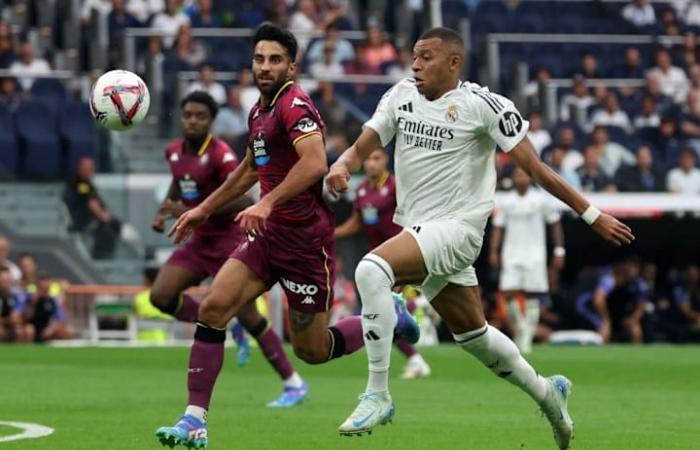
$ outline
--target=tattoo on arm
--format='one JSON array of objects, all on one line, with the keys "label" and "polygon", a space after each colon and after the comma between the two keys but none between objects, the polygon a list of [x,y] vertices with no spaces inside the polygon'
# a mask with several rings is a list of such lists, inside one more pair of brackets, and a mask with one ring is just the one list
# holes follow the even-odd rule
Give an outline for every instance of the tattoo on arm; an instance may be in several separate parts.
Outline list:
[{"label": "tattoo on arm", "polygon": [[306,330],[313,322],[315,318],[316,314],[312,313],[306,313],[300,312],[290,308],[290,321],[292,332],[301,332]]}]

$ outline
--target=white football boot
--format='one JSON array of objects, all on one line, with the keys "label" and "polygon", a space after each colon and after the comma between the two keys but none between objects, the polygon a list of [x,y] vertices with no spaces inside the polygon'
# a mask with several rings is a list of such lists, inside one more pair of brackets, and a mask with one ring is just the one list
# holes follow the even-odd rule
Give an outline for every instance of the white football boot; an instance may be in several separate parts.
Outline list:
[{"label": "white football boot", "polygon": [[540,410],[547,418],[552,428],[555,441],[560,450],[568,449],[570,446],[570,442],[573,437],[573,421],[569,415],[567,407],[568,399],[571,393],[572,383],[565,377],[561,375],[554,375],[546,379],[549,385],[547,394],[544,401],[540,405]]},{"label": "white football boot", "polygon": [[394,406],[390,395],[387,390],[383,392],[364,393],[359,396],[360,402],[353,412],[340,426],[338,430],[340,434],[346,436],[361,435],[365,433],[371,434],[374,427],[378,425],[385,425],[391,422],[394,415]]}]

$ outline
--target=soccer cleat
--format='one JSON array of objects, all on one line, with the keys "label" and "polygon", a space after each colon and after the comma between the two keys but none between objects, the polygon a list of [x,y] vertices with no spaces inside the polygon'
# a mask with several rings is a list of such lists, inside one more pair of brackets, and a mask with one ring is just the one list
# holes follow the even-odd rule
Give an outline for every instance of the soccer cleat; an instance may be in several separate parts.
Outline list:
[{"label": "soccer cleat", "polygon": [[292,407],[303,403],[308,398],[309,392],[308,385],[304,382],[301,387],[298,388],[286,386],[280,396],[275,400],[267,404],[266,407],[277,408]]},{"label": "soccer cleat", "polygon": [[394,335],[407,341],[413,344],[417,343],[420,337],[420,328],[414,317],[409,313],[405,300],[401,295],[396,293],[392,293],[392,297],[394,302],[395,311],[397,315],[397,323],[394,330]]},{"label": "soccer cleat", "polygon": [[338,430],[340,435],[347,436],[361,435],[365,433],[371,434],[374,427],[378,425],[385,425],[391,422],[394,415],[395,409],[390,395],[387,390],[383,392],[364,393],[359,396],[360,402],[353,412],[340,426]]},{"label": "soccer cleat", "polygon": [[[418,358],[411,358],[408,363],[405,367],[403,372],[401,376],[402,379],[414,379],[428,377],[431,373],[430,367],[424,359],[422,357]],[[420,356],[418,353],[414,356]]]},{"label": "soccer cleat", "polygon": [[555,441],[560,449],[568,449],[573,435],[573,422],[567,410],[568,399],[571,393],[572,383],[565,377],[561,375],[554,375],[546,379],[549,385],[547,394],[544,401],[540,405],[540,410],[547,418],[552,428]]},{"label": "soccer cleat", "polygon": [[231,333],[237,345],[237,363],[238,367],[243,367],[250,361],[251,351],[250,339],[246,335],[244,327],[237,321],[231,328]]},{"label": "soccer cleat", "polygon": [[195,417],[190,415],[184,415],[179,420],[174,427],[160,427],[156,432],[156,436],[162,445],[172,448],[177,445],[182,445],[190,449],[195,449],[206,448],[208,441],[206,424]]}]

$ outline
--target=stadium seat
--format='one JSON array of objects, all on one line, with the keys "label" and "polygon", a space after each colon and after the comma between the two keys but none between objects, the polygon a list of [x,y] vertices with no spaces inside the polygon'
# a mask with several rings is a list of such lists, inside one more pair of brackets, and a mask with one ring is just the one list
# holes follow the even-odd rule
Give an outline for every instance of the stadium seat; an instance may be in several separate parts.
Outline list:
[{"label": "stadium seat", "polygon": [[31,87],[32,99],[36,101],[44,104],[48,107],[55,113],[59,111],[66,98],[66,91],[64,85],[60,80],[49,78],[40,78],[35,80]]},{"label": "stadium seat", "polygon": [[0,178],[7,178],[12,177],[16,173],[18,161],[18,151],[16,138],[9,109],[5,104],[0,102],[0,150]]},{"label": "stadium seat", "polygon": [[45,105],[34,101],[28,101],[20,104],[16,112],[16,128],[24,154],[22,159],[20,173],[23,176],[31,178],[59,178],[62,174],[62,155],[60,141],[56,129],[55,121],[51,112]]},{"label": "stadium seat", "polygon": [[89,156],[96,159],[97,137],[97,130],[94,122],[91,116],[88,105],[84,103],[76,101],[71,101],[64,106],[59,126],[60,135],[65,145],[66,153],[66,173],[72,174],[76,166],[79,159],[84,156]]}]

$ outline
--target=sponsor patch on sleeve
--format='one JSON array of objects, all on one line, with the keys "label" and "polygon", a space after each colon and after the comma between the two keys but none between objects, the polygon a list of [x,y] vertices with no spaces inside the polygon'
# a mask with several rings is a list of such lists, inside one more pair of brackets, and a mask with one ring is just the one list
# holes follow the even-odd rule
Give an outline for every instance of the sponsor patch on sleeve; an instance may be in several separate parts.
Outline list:
[{"label": "sponsor patch on sleeve", "polygon": [[306,117],[300,119],[295,128],[300,132],[304,133],[308,133],[314,131],[318,129],[318,125],[315,121],[310,118]]}]

